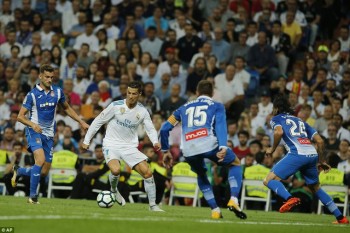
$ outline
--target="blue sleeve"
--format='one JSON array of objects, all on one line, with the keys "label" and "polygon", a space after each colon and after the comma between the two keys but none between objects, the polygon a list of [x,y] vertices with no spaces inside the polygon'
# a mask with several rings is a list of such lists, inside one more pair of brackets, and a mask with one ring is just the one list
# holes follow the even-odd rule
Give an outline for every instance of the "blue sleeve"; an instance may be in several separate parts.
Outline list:
[{"label": "blue sleeve", "polygon": [[23,105],[22,106],[29,110],[31,110],[33,105],[33,99],[30,91],[26,96],[23,102]]},{"label": "blue sleeve", "polygon": [[274,130],[276,126],[282,126],[277,117],[273,117],[270,122],[270,125],[273,130]]},{"label": "blue sleeve", "polygon": [[164,151],[168,150],[170,149],[169,142],[169,132],[175,127],[168,121],[166,121],[162,126],[160,130],[160,136],[161,150]]},{"label": "blue sleeve", "polygon": [[162,151],[168,150],[170,149],[169,142],[169,133],[174,127],[177,123],[181,121],[180,112],[180,108],[175,111],[174,112],[162,126],[160,130],[160,139],[161,147]]},{"label": "blue sleeve", "polygon": [[218,141],[219,147],[226,147],[227,145],[227,134],[226,115],[224,105],[218,103],[216,111],[215,127],[215,131]]},{"label": "blue sleeve", "polygon": [[60,100],[59,98],[58,103],[63,104],[66,100],[63,90],[60,88],[57,90],[60,91],[61,95]]},{"label": "blue sleeve", "polygon": [[315,134],[318,133],[315,129],[311,127],[308,123],[304,122],[305,128],[306,134],[307,132],[307,137],[311,140],[312,140]]}]

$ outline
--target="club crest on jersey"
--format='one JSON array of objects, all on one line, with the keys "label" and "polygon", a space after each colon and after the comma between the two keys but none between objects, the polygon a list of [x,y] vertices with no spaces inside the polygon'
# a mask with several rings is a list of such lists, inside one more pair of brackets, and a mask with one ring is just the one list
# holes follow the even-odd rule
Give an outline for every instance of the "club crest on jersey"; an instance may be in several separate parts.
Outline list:
[{"label": "club crest on jersey", "polygon": [[51,91],[51,95],[50,93],[51,97],[52,97],[56,96],[55,95],[54,91]]},{"label": "club crest on jersey", "polygon": [[123,106],[121,109],[120,107],[120,110],[121,114],[124,114],[126,110],[125,109]]}]

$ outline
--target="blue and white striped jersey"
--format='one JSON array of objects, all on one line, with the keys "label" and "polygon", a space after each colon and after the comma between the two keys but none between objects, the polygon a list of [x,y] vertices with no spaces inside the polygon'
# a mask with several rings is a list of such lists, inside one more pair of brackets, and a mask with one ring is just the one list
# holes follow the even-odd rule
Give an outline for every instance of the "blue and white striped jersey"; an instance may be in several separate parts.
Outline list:
[{"label": "blue and white striped jersey", "polygon": [[29,120],[40,126],[42,130],[42,134],[49,137],[54,137],[55,132],[56,128],[56,123],[55,119],[57,104],[65,102],[65,97],[63,92],[61,88],[55,86],[51,86],[51,91],[46,92],[37,84],[27,95],[24,100],[23,105],[26,109],[28,109],[30,113]]},{"label": "blue and white striped jersey", "polygon": [[271,120],[270,124],[273,129],[278,126],[281,126],[283,130],[283,134],[282,139],[284,141],[287,151],[294,154],[305,155],[318,154],[315,148],[310,141],[317,132],[317,131],[310,126],[305,122],[304,122],[299,118],[292,115],[286,114],[280,114],[273,117]]},{"label": "blue and white striped jersey", "polygon": [[191,101],[178,108],[162,127],[160,134],[161,134],[161,140],[162,150],[169,150],[169,144],[168,140],[169,132],[176,124],[178,122],[182,122],[182,131],[181,140],[184,156],[193,156],[211,151],[219,147],[227,147],[227,130],[225,110],[223,104],[213,101],[210,97],[204,96],[200,96],[195,100]]}]

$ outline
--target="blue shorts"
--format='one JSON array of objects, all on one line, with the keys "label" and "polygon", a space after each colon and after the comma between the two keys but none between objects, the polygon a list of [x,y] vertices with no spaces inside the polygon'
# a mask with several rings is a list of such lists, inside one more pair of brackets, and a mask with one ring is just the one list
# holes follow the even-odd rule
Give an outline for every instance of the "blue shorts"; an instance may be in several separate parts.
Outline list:
[{"label": "blue shorts", "polygon": [[51,163],[52,162],[54,141],[52,137],[49,137],[42,134],[38,133],[33,130],[29,128],[26,128],[25,133],[27,139],[28,145],[28,146],[27,150],[32,153],[36,150],[39,149],[43,149],[44,151],[45,157],[45,161],[49,163]]},{"label": "blue shorts", "polygon": [[185,158],[185,159],[189,164],[191,166],[191,170],[199,175],[205,175],[207,170],[204,160],[205,158],[209,159],[217,164],[221,166],[229,165],[230,164],[235,160],[236,156],[232,150],[228,148],[226,154],[223,161],[222,162],[218,162],[218,158],[216,154],[219,150],[219,148],[217,148],[213,150],[212,151],[197,155],[186,157]]},{"label": "blue shorts", "polygon": [[318,154],[308,155],[301,155],[289,153],[284,157],[270,170],[276,175],[283,180],[287,179],[290,176],[294,174],[299,170],[303,176],[307,185],[311,184],[315,184],[319,182],[317,166],[318,158]]}]

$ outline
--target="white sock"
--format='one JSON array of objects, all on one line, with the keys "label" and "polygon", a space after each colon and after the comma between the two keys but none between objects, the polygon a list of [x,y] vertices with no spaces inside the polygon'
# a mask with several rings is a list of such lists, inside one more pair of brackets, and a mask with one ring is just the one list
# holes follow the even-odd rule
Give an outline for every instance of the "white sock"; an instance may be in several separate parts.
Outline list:
[{"label": "white sock", "polygon": [[109,175],[109,180],[111,187],[111,191],[113,192],[117,192],[117,190],[118,192],[117,187],[119,180],[120,175],[116,176],[114,176],[111,172]]},{"label": "white sock", "polygon": [[150,206],[153,206],[157,204],[155,203],[156,197],[156,188],[153,176],[152,177],[145,179],[144,178],[144,182],[145,190],[148,196]]}]

